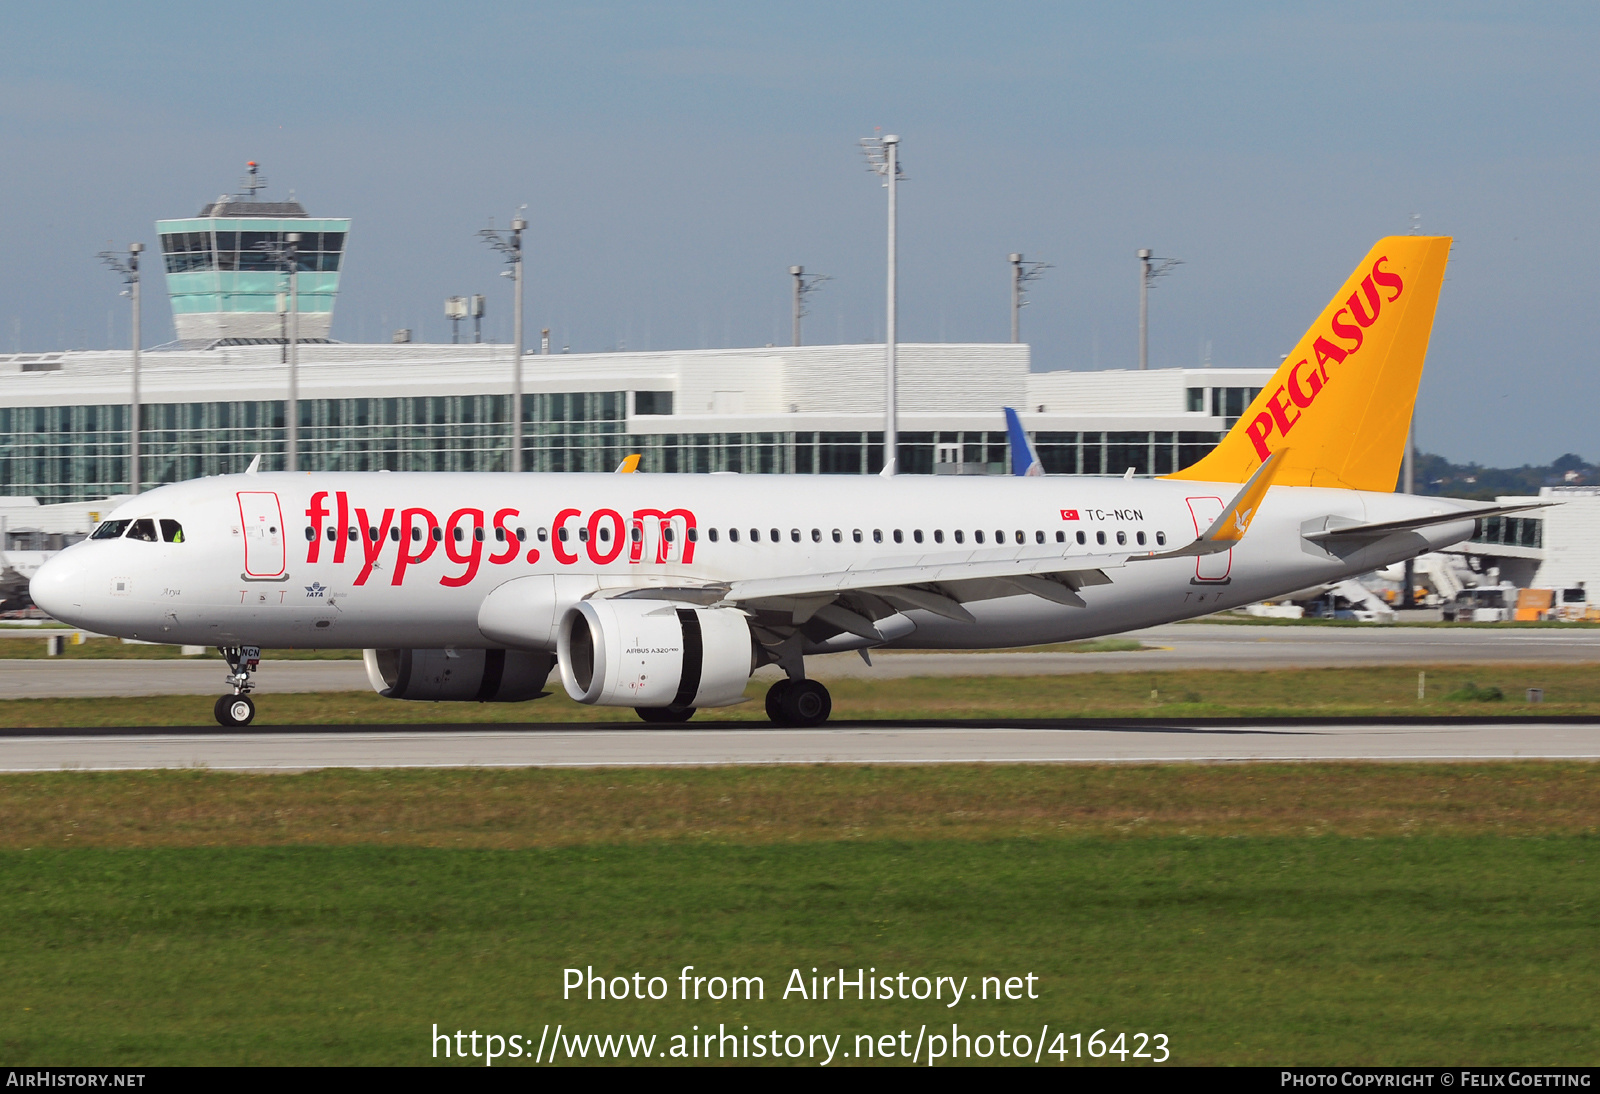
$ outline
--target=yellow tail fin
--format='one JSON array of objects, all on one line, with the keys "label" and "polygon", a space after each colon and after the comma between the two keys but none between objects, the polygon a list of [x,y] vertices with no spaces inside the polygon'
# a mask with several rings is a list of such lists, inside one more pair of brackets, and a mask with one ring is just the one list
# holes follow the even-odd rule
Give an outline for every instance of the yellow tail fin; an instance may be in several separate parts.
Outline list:
[{"label": "yellow tail fin", "polygon": [[1218,482],[1246,482],[1273,452],[1283,449],[1284,461],[1272,480],[1277,484],[1392,491],[1395,487],[1451,242],[1449,237],[1396,236],[1383,239],[1376,244],[1217,448],[1197,463],[1169,478]]}]

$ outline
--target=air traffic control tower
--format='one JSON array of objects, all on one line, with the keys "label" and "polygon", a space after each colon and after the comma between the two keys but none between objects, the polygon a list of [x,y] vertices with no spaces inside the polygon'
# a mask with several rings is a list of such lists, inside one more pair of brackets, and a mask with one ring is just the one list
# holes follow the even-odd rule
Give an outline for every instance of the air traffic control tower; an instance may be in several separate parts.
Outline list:
[{"label": "air traffic control tower", "polygon": [[157,221],[178,341],[190,347],[280,343],[288,338],[289,278],[283,250],[288,233],[298,233],[296,271],[299,341],[327,341],[350,219],[312,219],[297,201],[274,202],[257,200],[257,192],[267,185],[252,161],[238,195],[225,195],[203,207],[196,218]]}]

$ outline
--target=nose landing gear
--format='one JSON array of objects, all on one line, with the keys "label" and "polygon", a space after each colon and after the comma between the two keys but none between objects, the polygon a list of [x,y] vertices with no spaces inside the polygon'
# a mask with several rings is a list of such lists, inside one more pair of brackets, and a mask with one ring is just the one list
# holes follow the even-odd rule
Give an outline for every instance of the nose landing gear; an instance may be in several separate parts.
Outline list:
[{"label": "nose landing gear", "polygon": [[805,727],[816,726],[826,722],[831,713],[831,696],[825,686],[816,680],[806,679],[793,680],[783,679],[775,683],[768,691],[765,702],[766,712],[770,720],[778,725]]},{"label": "nose landing gear", "polygon": [[221,726],[232,728],[241,728],[250,724],[255,715],[255,706],[248,694],[253,688],[250,678],[251,672],[259,668],[260,648],[251,646],[237,647],[219,647],[219,651],[228,663],[230,672],[226,679],[233,689],[233,694],[219,697],[214,707],[214,715]]}]

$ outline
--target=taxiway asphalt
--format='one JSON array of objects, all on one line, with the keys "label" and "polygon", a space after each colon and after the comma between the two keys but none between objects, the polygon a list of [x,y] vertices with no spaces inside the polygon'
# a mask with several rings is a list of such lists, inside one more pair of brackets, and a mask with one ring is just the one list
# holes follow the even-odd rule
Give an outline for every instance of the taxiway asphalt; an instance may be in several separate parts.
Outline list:
[{"label": "taxiway asphalt", "polygon": [[[820,679],[979,675],[1032,675],[1200,669],[1252,669],[1497,663],[1600,663],[1600,629],[1345,627],[1258,626],[1198,623],[1166,625],[1123,635],[1155,648],[1135,652],[1091,653],[1012,651],[982,653],[877,651],[870,667],[853,653],[807,658],[807,672]],[[218,660],[90,660],[0,659],[0,698],[91,697],[222,693],[225,668]],[[356,690],[370,687],[361,661],[266,661],[255,678],[259,694]],[[757,678],[777,677],[777,669],[768,666]]]},{"label": "taxiway asphalt", "polygon": [[723,724],[714,727],[542,726],[535,729],[460,727],[295,727],[227,733],[204,729],[149,731],[8,731],[0,740],[0,771],[115,770],[203,767],[215,770],[288,771],[338,767],[361,768],[667,766],[754,764],[1023,762],[1028,763],[1339,761],[1479,761],[1513,759],[1600,760],[1600,723],[1576,721],[1525,722],[1464,720],[1414,723],[1081,723],[1049,722],[986,724],[865,723],[798,729]]}]

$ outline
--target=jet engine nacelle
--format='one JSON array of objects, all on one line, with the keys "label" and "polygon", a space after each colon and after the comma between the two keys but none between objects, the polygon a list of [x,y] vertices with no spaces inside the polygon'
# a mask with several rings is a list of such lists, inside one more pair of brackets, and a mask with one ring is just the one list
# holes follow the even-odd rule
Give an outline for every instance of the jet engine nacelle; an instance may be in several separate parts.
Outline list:
[{"label": "jet engine nacelle", "polygon": [[564,614],[557,633],[557,656],[563,684],[571,699],[588,704],[639,707],[700,708],[732,705],[744,700],[744,689],[757,663],[756,646],[746,616],[736,609],[698,607],[661,600],[617,598],[582,601]]},{"label": "jet engine nacelle", "polygon": [[387,698],[428,701],[519,702],[540,697],[554,660],[550,653],[518,650],[484,649],[368,649],[363,652],[367,673],[373,689]]}]

